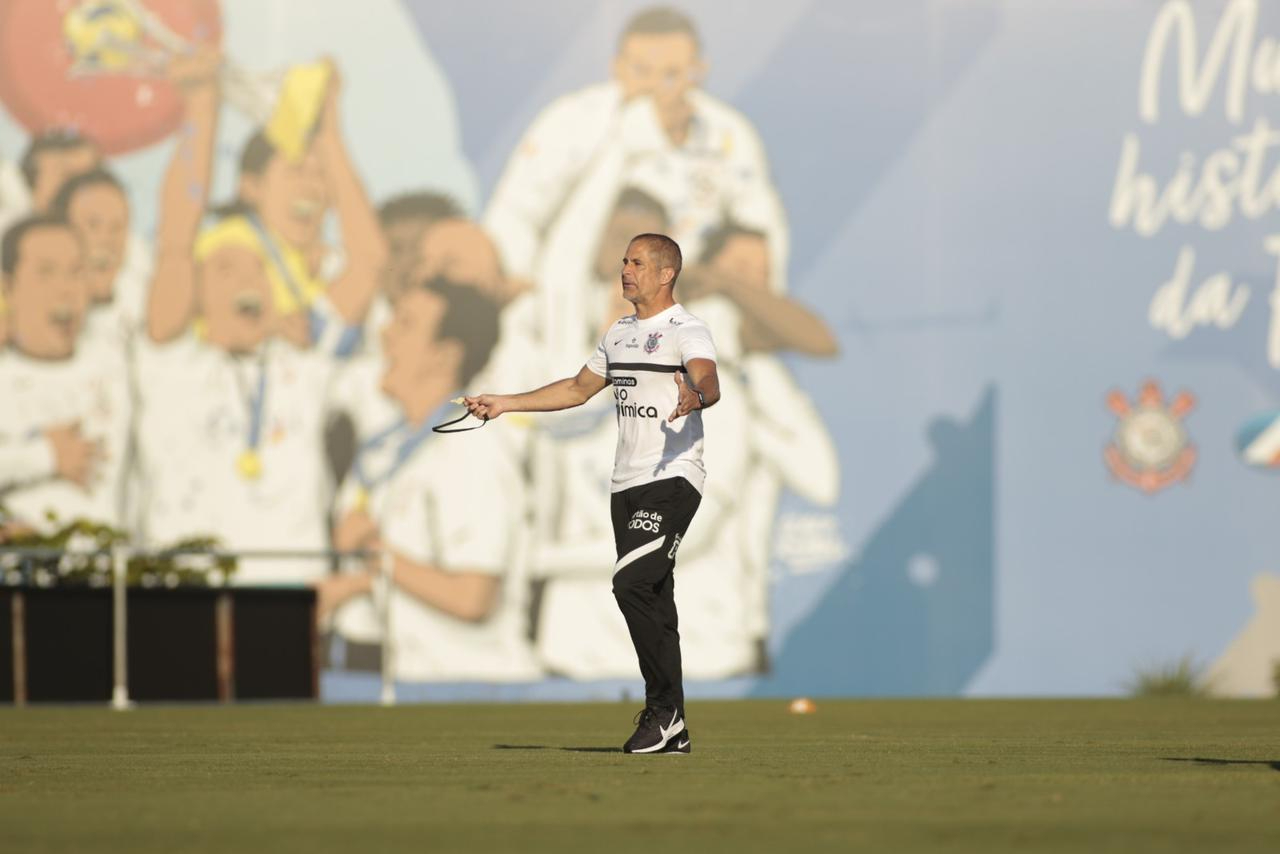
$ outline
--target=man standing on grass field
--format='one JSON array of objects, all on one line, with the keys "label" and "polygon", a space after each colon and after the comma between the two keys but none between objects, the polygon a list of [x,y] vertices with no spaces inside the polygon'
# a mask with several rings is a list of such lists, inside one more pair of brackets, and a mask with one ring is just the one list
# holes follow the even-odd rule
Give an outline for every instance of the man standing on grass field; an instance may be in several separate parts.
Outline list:
[{"label": "man standing on grass field", "polygon": [[468,411],[478,418],[495,418],[506,412],[551,411],[580,406],[610,383],[614,392],[619,433],[611,490],[611,512],[617,556],[613,579],[613,593],[626,621],[646,685],[646,707],[637,717],[638,728],[622,749],[627,753],[690,752],[690,740],[684,717],[681,662],[673,573],[677,549],[699,505],[704,478],[702,410],[720,399],[714,344],[707,326],[675,302],[673,291],[682,265],[680,246],[663,234],[641,234],[629,242],[621,273],[622,296],[636,307],[635,314],[621,318],[607,331],[593,355],[577,374],[523,394],[467,396]]}]

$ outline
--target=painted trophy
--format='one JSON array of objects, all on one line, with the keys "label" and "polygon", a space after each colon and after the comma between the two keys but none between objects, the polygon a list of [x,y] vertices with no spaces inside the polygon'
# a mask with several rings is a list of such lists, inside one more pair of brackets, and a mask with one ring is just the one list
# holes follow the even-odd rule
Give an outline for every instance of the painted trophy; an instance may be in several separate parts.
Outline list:
[{"label": "painted trophy", "polygon": [[[202,45],[218,45],[222,35],[221,14],[215,0],[0,0],[0,101],[32,134],[59,128],[76,131],[93,140],[105,154],[121,154],[144,147],[170,135],[181,122],[182,108],[178,92],[163,71],[170,57],[185,54]],[[265,72],[251,71],[228,59],[221,70],[222,98],[266,130],[273,143],[290,157],[301,151],[323,103],[329,76],[328,65],[318,63]]]}]

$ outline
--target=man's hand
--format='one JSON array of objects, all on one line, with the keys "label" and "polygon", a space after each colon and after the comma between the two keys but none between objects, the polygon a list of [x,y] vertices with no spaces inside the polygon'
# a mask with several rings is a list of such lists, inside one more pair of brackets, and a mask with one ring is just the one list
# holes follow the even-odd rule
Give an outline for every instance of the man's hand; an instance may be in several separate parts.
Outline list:
[{"label": "man's hand", "polygon": [[373,577],[371,573],[361,572],[362,573],[330,575],[315,583],[316,597],[316,618],[319,625],[324,626],[337,608],[352,598],[369,593],[372,588]]},{"label": "man's hand", "polygon": [[676,145],[683,145],[688,135],[689,128],[693,115],[693,106],[685,97],[673,101],[657,105],[658,120],[669,139]]},{"label": "man's hand", "polygon": [[378,548],[380,544],[380,531],[375,520],[364,510],[352,510],[345,515],[335,528],[333,536],[335,550],[344,551],[353,551]]},{"label": "man's hand", "polygon": [[683,373],[678,371],[674,375],[674,380],[679,389],[677,407],[668,418],[668,422],[673,422],[678,418],[683,417],[694,411],[704,407],[696,391],[685,382]]},{"label": "man's hand", "polygon": [[80,424],[76,423],[48,429],[44,435],[52,446],[55,459],[55,468],[57,477],[71,482],[86,490],[90,488],[96,477],[98,467],[104,454],[101,442],[84,438],[80,433]]},{"label": "man's hand", "polygon": [[691,264],[682,271],[679,282],[683,302],[687,303],[717,294],[725,294],[731,296],[735,283],[733,279],[717,268],[703,264]]},{"label": "man's hand", "polygon": [[493,300],[503,305],[510,301],[505,291],[504,278],[500,260],[493,242],[478,224],[461,218],[450,218],[432,224],[425,232],[420,242],[420,256],[412,275],[417,282],[442,276],[456,282],[472,284]]},{"label": "man's hand", "polygon": [[499,301],[501,305],[508,305],[518,297],[525,293],[533,291],[534,287],[533,283],[527,279],[508,277],[504,276],[499,283],[498,290]]},{"label": "man's hand", "polygon": [[483,420],[496,418],[508,410],[504,396],[500,395],[482,394],[483,395],[463,397],[463,401],[472,416]]}]

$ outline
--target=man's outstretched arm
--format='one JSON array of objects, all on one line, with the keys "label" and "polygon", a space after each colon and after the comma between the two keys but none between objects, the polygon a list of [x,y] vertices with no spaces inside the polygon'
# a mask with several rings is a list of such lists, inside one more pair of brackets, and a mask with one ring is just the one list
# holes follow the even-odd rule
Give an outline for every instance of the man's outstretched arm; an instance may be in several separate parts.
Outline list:
[{"label": "man's outstretched arm", "polygon": [[511,395],[496,395],[486,394],[465,397],[466,407],[474,417],[492,419],[506,412],[537,412],[561,410],[579,406],[603,389],[608,380],[584,365],[576,376],[560,380],[529,392]]}]

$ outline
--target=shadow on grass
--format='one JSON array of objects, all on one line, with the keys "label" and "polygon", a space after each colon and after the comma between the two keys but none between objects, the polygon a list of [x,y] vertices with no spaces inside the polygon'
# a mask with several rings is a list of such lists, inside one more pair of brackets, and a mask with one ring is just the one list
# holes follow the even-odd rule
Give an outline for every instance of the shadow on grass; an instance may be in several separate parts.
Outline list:
[{"label": "shadow on grass", "polygon": [[598,747],[594,746],[576,747],[554,747],[546,745],[495,744],[492,749],[499,750],[521,750],[525,751],[542,750],[557,750],[569,752],[596,753],[622,753],[621,749],[614,747]]},{"label": "shadow on grass", "polygon": [[1280,760],[1250,760],[1228,759],[1197,757],[1162,757],[1163,761],[1176,762],[1185,762],[1206,765],[1261,765],[1269,767],[1273,770],[1280,771]]}]

